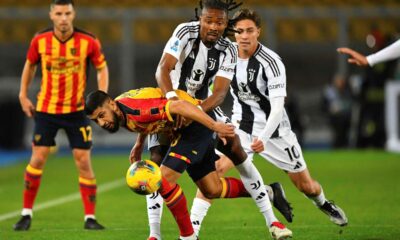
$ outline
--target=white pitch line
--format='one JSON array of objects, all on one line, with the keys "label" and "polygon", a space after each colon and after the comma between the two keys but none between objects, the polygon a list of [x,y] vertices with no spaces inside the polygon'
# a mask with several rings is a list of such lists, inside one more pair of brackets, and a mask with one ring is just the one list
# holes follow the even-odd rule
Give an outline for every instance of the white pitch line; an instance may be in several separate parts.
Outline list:
[{"label": "white pitch line", "polygon": [[[38,204],[34,206],[34,210],[35,212],[41,210],[49,208],[69,202],[77,200],[81,198],[80,193],[75,193],[68,195],[52,200]],[[97,193],[105,192],[119,187],[126,183],[123,179],[119,179],[103,184],[99,185]],[[18,211],[15,211],[0,215],[0,222],[5,220],[19,216],[21,214],[21,210],[16,210]]]}]

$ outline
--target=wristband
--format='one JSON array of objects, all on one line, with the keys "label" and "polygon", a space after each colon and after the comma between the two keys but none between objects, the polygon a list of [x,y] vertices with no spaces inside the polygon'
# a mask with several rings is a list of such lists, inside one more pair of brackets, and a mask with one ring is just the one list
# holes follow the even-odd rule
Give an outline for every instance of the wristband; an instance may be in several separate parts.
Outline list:
[{"label": "wristband", "polygon": [[167,100],[168,99],[175,97],[178,97],[176,93],[174,92],[176,91],[170,91],[168,92],[167,92],[165,96],[166,96]]}]

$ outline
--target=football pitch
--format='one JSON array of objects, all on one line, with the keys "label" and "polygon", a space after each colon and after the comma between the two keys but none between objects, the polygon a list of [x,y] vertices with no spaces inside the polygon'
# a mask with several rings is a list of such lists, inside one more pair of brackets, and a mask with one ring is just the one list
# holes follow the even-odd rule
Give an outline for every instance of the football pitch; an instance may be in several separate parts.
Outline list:
[{"label": "football pitch", "polygon": [[[286,194],[294,209],[294,222],[288,225],[278,211],[274,212],[293,232],[293,239],[304,240],[393,240],[400,238],[400,155],[387,153],[382,151],[367,150],[363,151],[306,151],[304,154],[313,177],[321,183],[328,199],[334,200],[346,213],[349,219],[349,225],[343,228],[336,226],[306,198],[296,190],[285,174],[260,158],[254,160],[266,183],[278,181],[283,184]],[[42,179],[42,184],[36,202],[33,221],[29,232],[14,232],[11,227],[17,220],[22,203],[23,173],[26,162],[0,168],[0,239],[30,239],[34,240],[47,239],[121,239],[144,240],[148,235],[147,218],[145,197],[134,194],[125,184],[124,178],[128,165],[128,150],[126,154],[93,154],[93,162],[98,184],[97,210],[96,215],[100,223],[106,226],[105,231],[83,231],[83,210],[78,191],[77,172],[71,155],[52,156],[48,161]],[[215,201],[203,223],[200,239],[223,240],[270,239],[264,220],[250,197],[249,199],[224,199]],[[179,232],[169,210],[164,206],[162,233],[165,240],[177,239]],[[179,182],[185,192],[190,210],[196,188],[185,173]],[[229,175],[237,176],[236,171],[231,169]]]}]

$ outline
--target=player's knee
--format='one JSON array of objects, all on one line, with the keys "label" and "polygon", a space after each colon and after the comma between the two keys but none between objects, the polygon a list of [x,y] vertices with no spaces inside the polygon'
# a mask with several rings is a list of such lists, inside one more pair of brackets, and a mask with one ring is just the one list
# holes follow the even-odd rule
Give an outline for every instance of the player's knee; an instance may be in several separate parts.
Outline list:
[{"label": "player's knee", "polygon": [[317,191],[317,189],[315,188],[313,183],[311,182],[302,182],[298,184],[297,183],[297,188],[303,193],[307,195],[315,195]]},{"label": "player's knee", "polygon": [[221,194],[222,189],[214,188],[210,189],[207,189],[207,191],[202,192],[205,197],[209,199],[212,199],[219,198]]}]

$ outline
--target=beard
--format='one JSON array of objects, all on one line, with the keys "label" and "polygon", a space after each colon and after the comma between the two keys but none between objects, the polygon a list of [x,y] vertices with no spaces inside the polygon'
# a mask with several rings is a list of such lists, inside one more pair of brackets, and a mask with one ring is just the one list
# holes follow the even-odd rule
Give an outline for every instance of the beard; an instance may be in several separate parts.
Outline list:
[{"label": "beard", "polygon": [[119,120],[117,114],[113,112],[112,114],[113,116],[113,123],[114,121],[113,127],[105,128],[109,133],[114,133],[118,131],[119,129]]}]

